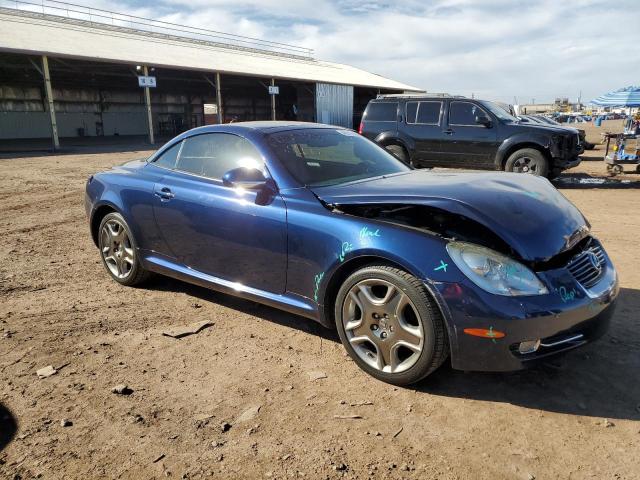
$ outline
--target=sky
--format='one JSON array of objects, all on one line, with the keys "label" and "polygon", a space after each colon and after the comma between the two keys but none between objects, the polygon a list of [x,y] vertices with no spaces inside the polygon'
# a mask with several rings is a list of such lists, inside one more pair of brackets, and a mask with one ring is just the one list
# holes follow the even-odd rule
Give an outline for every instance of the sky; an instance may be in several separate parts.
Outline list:
[{"label": "sky", "polygon": [[576,101],[581,92],[583,102],[616,88],[640,84],[640,0],[404,0],[392,1],[370,0],[137,0],[80,0],[83,4],[187,25],[313,48],[318,59],[349,64],[431,92],[444,92],[513,103],[548,102],[560,96]]}]

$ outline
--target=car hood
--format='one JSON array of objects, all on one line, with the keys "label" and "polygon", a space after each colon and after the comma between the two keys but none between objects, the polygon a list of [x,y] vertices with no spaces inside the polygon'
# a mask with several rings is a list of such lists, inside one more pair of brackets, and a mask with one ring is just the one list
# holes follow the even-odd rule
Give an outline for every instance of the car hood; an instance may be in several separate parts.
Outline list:
[{"label": "car hood", "polygon": [[567,130],[566,128],[561,126],[547,125],[528,123],[519,122],[514,124],[520,128],[524,128],[531,129],[535,131],[539,131],[552,132],[560,134],[566,134]]},{"label": "car hood", "polygon": [[320,200],[331,205],[397,204],[430,206],[467,217],[487,227],[506,242],[523,259],[531,261],[544,261],[573,246],[588,234],[590,226],[579,210],[560,193],[545,179],[531,175],[508,173],[435,173],[423,170],[415,170],[407,173],[348,183],[335,186],[311,187],[313,191]]}]

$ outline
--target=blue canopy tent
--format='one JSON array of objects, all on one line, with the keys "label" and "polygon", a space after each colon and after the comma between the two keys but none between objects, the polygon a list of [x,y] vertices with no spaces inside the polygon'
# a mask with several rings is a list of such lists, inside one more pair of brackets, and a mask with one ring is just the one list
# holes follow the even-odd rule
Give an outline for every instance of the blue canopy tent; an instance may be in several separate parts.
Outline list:
[{"label": "blue canopy tent", "polygon": [[[623,134],[606,132],[603,135],[607,142],[605,153],[605,161],[607,165],[607,170],[615,175],[623,172],[623,165],[628,164],[636,164],[636,172],[640,173],[640,150],[638,146],[637,138],[640,133],[640,124],[633,119],[630,115],[626,122]],[[590,103],[600,106],[607,107],[640,107],[640,87],[630,86],[610,92],[594,99]],[[636,139],[636,144],[635,153],[629,153],[625,152],[626,142],[630,139]],[[613,150],[613,155],[609,155],[610,142],[612,138],[616,138],[616,144]],[[601,117],[596,120],[596,125],[600,127]]]},{"label": "blue canopy tent", "polygon": [[634,86],[629,86],[605,94],[594,99],[590,103],[600,106],[607,107],[640,107],[640,87]]}]

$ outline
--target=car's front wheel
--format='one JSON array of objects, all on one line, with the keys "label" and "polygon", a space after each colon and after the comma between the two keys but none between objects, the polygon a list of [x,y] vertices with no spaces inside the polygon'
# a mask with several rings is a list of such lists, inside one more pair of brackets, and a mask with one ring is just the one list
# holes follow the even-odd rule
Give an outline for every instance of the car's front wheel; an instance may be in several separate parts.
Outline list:
[{"label": "car's front wheel", "polygon": [[449,350],[443,318],[437,306],[422,282],[408,273],[393,267],[380,265],[365,267],[355,272],[345,280],[338,293],[335,304],[335,317],[338,333],[347,352],[361,368],[376,378],[395,385],[407,385],[418,381],[437,369],[447,359]]},{"label": "car's front wheel", "polygon": [[149,275],[140,263],[135,241],[129,227],[120,213],[114,212],[105,215],[100,224],[98,242],[102,260],[105,267],[113,279],[124,286],[133,286],[142,283]]},{"label": "car's front wheel", "polygon": [[549,163],[546,157],[538,150],[530,148],[523,148],[512,153],[507,160],[505,164],[505,170],[509,172],[526,173],[546,177],[549,172]]}]

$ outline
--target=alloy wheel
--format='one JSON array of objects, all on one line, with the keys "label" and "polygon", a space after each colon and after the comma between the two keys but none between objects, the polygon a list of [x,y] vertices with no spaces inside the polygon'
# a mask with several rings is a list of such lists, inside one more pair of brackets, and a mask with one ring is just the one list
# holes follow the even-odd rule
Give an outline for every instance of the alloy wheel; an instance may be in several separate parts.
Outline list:
[{"label": "alloy wheel", "polygon": [[342,320],[347,339],[360,359],[373,368],[386,373],[397,373],[405,371],[410,368],[417,362],[424,347],[424,330],[418,311],[406,293],[390,282],[380,279],[366,279],[355,284],[346,295],[342,310]]},{"label": "alloy wheel", "polygon": [[516,159],[513,165],[513,172],[522,173],[536,174],[538,170],[538,164],[536,160],[528,156],[524,156]]},{"label": "alloy wheel", "polygon": [[130,275],[135,263],[135,253],[128,233],[124,225],[119,221],[115,219],[109,219],[103,226],[100,235],[100,247],[104,262],[112,275],[120,279],[125,279]]}]

